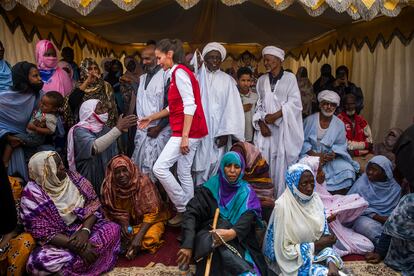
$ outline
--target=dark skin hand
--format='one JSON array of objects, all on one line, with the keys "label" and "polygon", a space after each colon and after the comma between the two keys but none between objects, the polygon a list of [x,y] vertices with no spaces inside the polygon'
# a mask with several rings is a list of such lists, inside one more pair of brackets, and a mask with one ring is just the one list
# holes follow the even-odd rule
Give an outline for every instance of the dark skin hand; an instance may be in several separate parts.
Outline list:
[{"label": "dark skin hand", "polygon": [[122,239],[126,240],[130,240],[132,237],[132,236],[128,231],[128,226],[125,225],[121,227],[121,235]]},{"label": "dark skin hand", "polygon": [[147,136],[153,138],[157,138],[162,129],[158,126],[156,126],[148,128],[147,132]]},{"label": "dark skin hand", "polygon": [[328,271],[327,276],[339,276],[339,272],[337,267],[336,266],[333,262],[329,262],[328,265]]},{"label": "dark skin hand", "polygon": [[93,263],[97,259],[98,255],[97,254],[94,250],[95,246],[88,242],[87,241],[87,245],[83,251],[74,246],[71,241],[69,237],[63,234],[56,234],[50,242],[51,244],[56,246],[59,247],[68,249],[72,252],[81,256],[85,261],[89,263]]},{"label": "dark skin hand", "polygon": [[315,151],[311,150],[306,153],[310,156],[316,156],[320,157],[320,164],[323,165],[324,165],[329,162],[334,160],[336,157],[336,156],[335,152],[325,153],[313,152]]},{"label": "dark skin hand", "polygon": [[82,230],[82,228],[86,228],[91,229],[95,223],[96,221],[96,215],[92,215],[87,218],[83,224],[81,229],[80,229],[76,232],[70,237],[70,243],[76,248],[81,251],[85,250],[88,244],[89,236],[89,232],[85,230]]},{"label": "dark skin hand", "polygon": [[315,250],[316,252],[320,252],[322,250],[327,247],[331,247],[335,243],[337,239],[335,235],[331,234],[329,235],[325,235],[323,237],[322,235],[320,239],[314,242]]},{"label": "dark skin hand", "polygon": [[243,106],[244,112],[246,112],[250,111],[253,105],[254,104],[248,103],[250,104],[244,104]]},{"label": "dark skin hand", "polygon": [[282,111],[283,110],[280,110],[276,112],[271,114],[267,114],[265,117],[265,123],[268,124],[273,124],[275,121],[283,116]]},{"label": "dark skin hand", "polygon": [[226,145],[228,141],[228,137],[227,135],[225,136],[221,136],[216,139],[216,145],[220,148]]},{"label": "dark skin hand", "polygon": [[177,254],[178,258],[177,257],[177,262],[179,266],[186,265],[188,265],[190,262],[192,255],[192,249],[181,248],[178,252]]},{"label": "dark skin hand", "polygon": [[389,216],[383,216],[376,214],[373,216],[373,219],[381,223],[382,224],[383,224],[387,221],[388,217]]},{"label": "dark skin hand", "polygon": [[263,137],[269,137],[271,136],[271,132],[269,128],[263,121],[259,121],[258,123],[260,128],[261,133]]},{"label": "dark skin hand", "polygon": [[381,262],[383,259],[380,254],[379,254],[375,252],[370,252],[365,255],[365,260],[366,258],[367,263],[377,264]]},{"label": "dark skin hand", "polygon": [[151,226],[151,224],[149,223],[143,223],[141,227],[139,232],[135,235],[127,251],[126,258],[128,258],[130,260],[134,259],[139,250],[140,247],[144,236],[148,230]]}]

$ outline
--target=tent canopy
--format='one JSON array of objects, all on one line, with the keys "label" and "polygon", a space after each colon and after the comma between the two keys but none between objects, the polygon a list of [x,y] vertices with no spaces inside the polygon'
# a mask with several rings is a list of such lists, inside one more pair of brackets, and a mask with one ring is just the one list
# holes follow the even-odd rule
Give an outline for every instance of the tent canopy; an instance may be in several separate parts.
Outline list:
[{"label": "tent canopy", "polygon": [[[110,1],[88,0],[75,1],[71,0],[8,0],[1,4],[10,11],[3,10],[2,14],[10,24],[25,24],[28,33],[33,33],[33,27],[44,37],[51,38],[59,48],[62,34],[69,36],[69,40],[75,40],[99,51],[112,52],[118,56],[123,53],[130,54],[140,50],[145,42],[151,39],[158,40],[166,37],[179,38],[187,43],[187,50],[193,50],[210,41],[226,43],[229,54],[238,57],[246,48],[259,59],[261,46],[272,44],[283,48],[295,58],[308,54],[312,57],[318,57],[346,44],[348,48],[366,43],[373,49],[380,39],[386,45],[396,34],[404,44],[412,38],[414,27],[414,7],[402,8],[407,5],[407,0],[383,0],[379,1],[367,0],[249,0],[114,0]],[[48,13],[47,17],[53,18],[53,29],[39,12],[29,17],[26,9]],[[359,16],[369,20],[378,13],[382,13],[389,16],[400,14],[397,18],[380,16],[371,21],[353,20]],[[15,1],[22,4],[15,7]]]}]

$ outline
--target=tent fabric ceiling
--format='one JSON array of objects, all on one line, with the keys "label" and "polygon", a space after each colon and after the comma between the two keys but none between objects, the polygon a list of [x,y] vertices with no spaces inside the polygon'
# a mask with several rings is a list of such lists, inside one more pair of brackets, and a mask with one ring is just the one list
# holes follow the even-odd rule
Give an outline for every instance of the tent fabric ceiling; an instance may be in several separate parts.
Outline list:
[{"label": "tent fabric ceiling", "polygon": [[[378,14],[383,14],[389,16],[396,16],[400,12],[402,7],[406,5],[411,0],[295,0],[260,0],[276,10],[280,11],[284,10],[295,2],[299,2],[308,13],[313,16],[318,16],[325,12],[329,7],[340,13],[346,12],[354,19],[362,18],[366,20],[370,20]],[[83,15],[87,15],[92,11],[100,4],[102,0],[1,0],[4,9],[12,9],[18,2],[33,12],[39,11],[46,14],[54,5],[56,1],[60,1],[73,8]],[[131,11],[137,7],[144,0],[112,0],[112,2],[125,11]],[[201,0],[175,0],[182,8],[189,9],[197,5]],[[247,0],[219,0],[224,4],[228,6],[232,6],[241,4],[247,2]]]},{"label": "tent fabric ceiling", "polygon": [[[140,0],[138,5],[129,12],[119,8],[119,2],[127,3],[127,0],[105,0],[99,3],[93,0],[42,0],[42,2],[51,4],[48,15],[32,14],[18,5],[8,12],[3,10],[2,14],[12,30],[19,24],[31,34],[36,30],[44,38],[53,38],[58,45],[62,40],[62,35],[67,35],[70,41],[77,41],[105,52],[111,51],[118,56],[121,52],[130,53],[138,51],[146,41],[151,39],[158,40],[166,37],[177,38],[189,43],[191,51],[210,41],[224,42],[230,54],[237,55],[247,49],[257,56],[260,55],[261,46],[271,44],[277,45],[292,53],[294,57],[308,53],[320,57],[322,52],[327,52],[345,44],[348,48],[354,44],[359,46],[365,43],[375,46],[380,36],[384,42],[389,42],[396,34],[405,43],[412,38],[414,29],[414,7],[405,7],[397,18],[381,16],[371,21],[363,21],[355,22],[347,13],[338,13],[329,8],[319,17],[310,17],[299,2],[291,3],[289,7],[280,12],[276,12],[273,7],[263,0],[250,0],[238,5],[228,6],[221,0],[200,0],[198,4],[184,10],[182,4],[193,0]],[[95,5],[92,11],[86,16],[81,15],[78,11],[68,6],[66,1]],[[286,0],[271,0],[275,3],[282,3]],[[1,1],[3,5],[14,0]],[[235,3],[244,0],[230,0]],[[41,0],[32,0],[32,4]],[[351,0],[340,0],[343,3]],[[327,2],[339,0],[325,0]]]}]

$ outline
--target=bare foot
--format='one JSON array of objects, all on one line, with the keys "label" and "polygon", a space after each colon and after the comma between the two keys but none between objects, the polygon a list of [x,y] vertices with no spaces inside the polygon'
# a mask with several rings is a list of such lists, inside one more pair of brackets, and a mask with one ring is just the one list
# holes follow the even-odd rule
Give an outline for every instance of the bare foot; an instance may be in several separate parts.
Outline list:
[{"label": "bare foot", "polygon": [[366,262],[367,261],[369,263],[376,264],[381,262],[382,260],[382,259],[381,255],[375,252],[370,252],[365,255]]}]

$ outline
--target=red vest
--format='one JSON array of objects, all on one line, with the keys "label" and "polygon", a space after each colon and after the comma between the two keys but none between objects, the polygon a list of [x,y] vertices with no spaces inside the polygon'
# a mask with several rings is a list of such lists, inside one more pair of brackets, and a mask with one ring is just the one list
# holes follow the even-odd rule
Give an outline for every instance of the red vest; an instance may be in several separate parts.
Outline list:
[{"label": "red vest", "polygon": [[172,73],[171,80],[168,92],[168,96],[169,116],[170,126],[172,130],[172,136],[181,137],[182,135],[184,120],[184,107],[182,99],[176,84],[176,80],[175,75],[177,69],[182,69],[187,73],[191,80],[196,107],[196,110],[194,114],[189,134],[189,138],[202,138],[208,134],[208,130],[202,106],[201,99],[199,84],[194,75],[188,68],[183,65],[178,65]]}]

